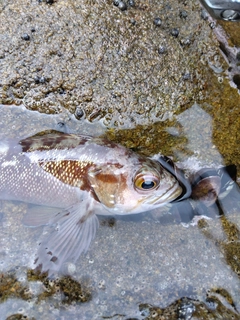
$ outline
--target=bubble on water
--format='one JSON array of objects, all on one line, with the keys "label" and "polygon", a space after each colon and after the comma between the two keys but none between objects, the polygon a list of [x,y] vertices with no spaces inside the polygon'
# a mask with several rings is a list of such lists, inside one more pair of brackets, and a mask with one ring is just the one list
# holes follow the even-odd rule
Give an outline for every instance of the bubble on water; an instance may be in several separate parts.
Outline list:
[{"label": "bubble on water", "polygon": [[119,288],[121,286],[120,281],[117,280],[116,283],[116,284]]},{"label": "bubble on water", "polygon": [[74,263],[70,263],[70,261],[67,265],[67,267],[68,273],[72,275],[73,274],[76,272],[76,265]]},{"label": "bubble on water", "polygon": [[22,313],[21,314],[25,312],[25,309],[21,308],[19,308],[18,311],[18,313]]},{"label": "bubble on water", "polygon": [[24,282],[25,281],[25,277],[21,276],[20,278],[17,279],[21,282]]}]

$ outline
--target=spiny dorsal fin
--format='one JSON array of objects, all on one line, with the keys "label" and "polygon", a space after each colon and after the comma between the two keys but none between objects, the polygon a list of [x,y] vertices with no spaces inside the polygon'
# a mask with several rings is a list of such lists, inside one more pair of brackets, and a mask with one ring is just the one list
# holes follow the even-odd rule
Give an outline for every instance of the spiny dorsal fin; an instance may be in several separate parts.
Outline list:
[{"label": "spiny dorsal fin", "polygon": [[49,133],[41,135],[36,135],[22,140],[18,143],[22,146],[22,151],[25,152],[40,151],[56,149],[58,150],[67,149],[71,149],[76,147],[80,145],[82,145],[91,139],[91,137],[89,136],[70,134],[62,133],[59,132],[55,133]]}]

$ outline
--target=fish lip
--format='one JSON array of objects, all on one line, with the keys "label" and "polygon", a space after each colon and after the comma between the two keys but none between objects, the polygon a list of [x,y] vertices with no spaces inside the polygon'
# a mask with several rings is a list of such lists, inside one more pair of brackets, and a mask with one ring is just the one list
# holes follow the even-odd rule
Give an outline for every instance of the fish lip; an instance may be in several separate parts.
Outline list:
[{"label": "fish lip", "polygon": [[176,198],[171,201],[173,202],[182,201],[182,200],[190,197],[192,192],[192,188],[190,183],[185,177],[183,171],[176,167],[170,158],[169,158],[165,156],[161,156],[154,160],[156,160],[161,164],[163,168],[175,177],[182,189],[182,191],[180,195]]},{"label": "fish lip", "polygon": [[156,201],[152,201],[153,204],[156,205],[163,203],[170,202],[172,202],[179,198],[179,196],[181,196],[183,192],[182,188],[179,183],[176,183],[174,186],[174,188],[168,189],[166,193],[165,194],[160,196]]}]

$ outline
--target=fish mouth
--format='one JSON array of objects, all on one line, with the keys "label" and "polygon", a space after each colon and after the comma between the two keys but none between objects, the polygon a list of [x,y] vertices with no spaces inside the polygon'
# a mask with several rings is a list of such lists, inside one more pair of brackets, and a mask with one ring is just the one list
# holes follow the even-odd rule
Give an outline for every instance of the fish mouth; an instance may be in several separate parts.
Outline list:
[{"label": "fish mouth", "polygon": [[165,156],[161,156],[154,160],[156,160],[161,164],[164,169],[174,176],[182,190],[181,194],[177,195],[179,196],[175,198],[173,197],[172,201],[177,202],[175,201],[180,201],[182,200],[190,197],[192,192],[191,184],[189,182],[185,177],[183,171],[179,169],[176,167],[171,159]]},{"label": "fish mouth", "polygon": [[166,191],[166,192],[162,194],[158,197],[154,196],[150,197],[147,202],[149,204],[158,205],[162,203],[165,204],[173,201],[177,199],[181,196],[183,192],[182,187],[178,184],[180,183],[175,183],[173,187],[167,190]]}]

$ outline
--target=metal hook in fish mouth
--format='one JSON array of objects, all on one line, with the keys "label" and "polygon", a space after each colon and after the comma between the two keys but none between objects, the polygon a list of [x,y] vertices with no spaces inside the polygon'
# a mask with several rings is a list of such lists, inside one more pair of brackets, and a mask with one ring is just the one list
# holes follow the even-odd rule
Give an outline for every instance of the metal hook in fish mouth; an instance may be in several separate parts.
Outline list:
[{"label": "metal hook in fish mouth", "polygon": [[190,197],[192,192],[191,184],[189,182],[185,177],[183,171],[178,168],[173,162],[171,159],[166,156],[159,156],[156,160],[161,164],[164,169],[165,169],[175,177],[179,183],[183,190],[181,194],[174,200],[172,202],[180,201],[182,200]]}]

